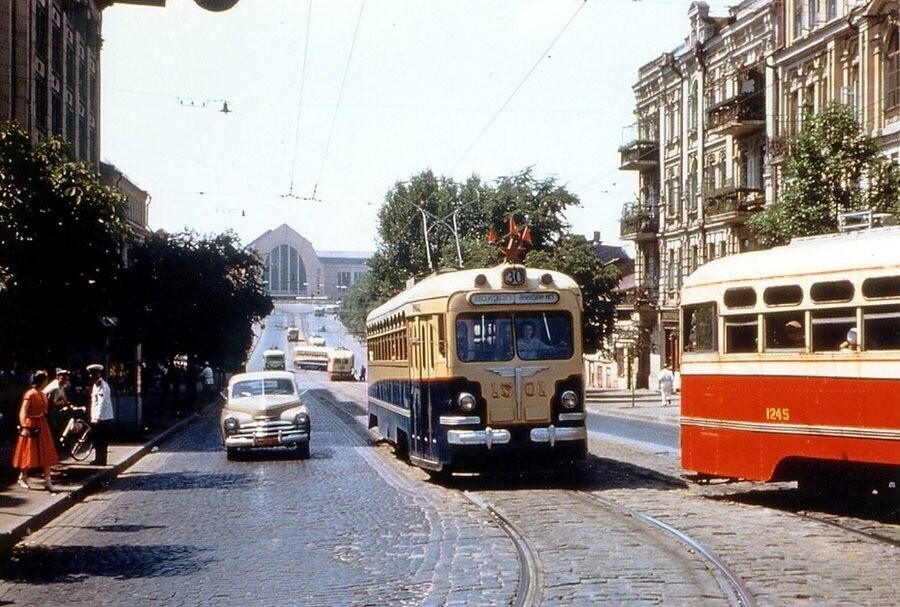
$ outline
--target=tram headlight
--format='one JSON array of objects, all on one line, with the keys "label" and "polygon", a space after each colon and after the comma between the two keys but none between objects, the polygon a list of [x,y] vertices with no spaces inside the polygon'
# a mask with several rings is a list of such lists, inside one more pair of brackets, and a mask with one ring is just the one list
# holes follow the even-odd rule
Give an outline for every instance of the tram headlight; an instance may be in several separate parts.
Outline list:
[{"label": "tram headlight", "polygon": [[470,393],[464,392],[459,394],[457,401],[459,406],[462,411],[466,412],[470,412],[474,410],[477,403],[476,398]]},{"label": "tram headlight", "polygon": [[578,404],[578,398],[575,392],[570,390],[566,390],[566,391],[562,393],[560,397],[560,401],[563,407],[567,409],[574,409]]}]

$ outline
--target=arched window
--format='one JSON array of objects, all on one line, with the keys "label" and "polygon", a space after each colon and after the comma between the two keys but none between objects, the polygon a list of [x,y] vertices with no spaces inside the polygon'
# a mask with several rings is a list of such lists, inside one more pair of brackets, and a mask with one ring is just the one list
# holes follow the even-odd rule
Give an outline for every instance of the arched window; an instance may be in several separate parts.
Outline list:
[{"label": "arched window", "polygon": [[889,39],[885,56],[884,70],[885,108],[886,111],[896,111],[900,106],[900,28],[895,27]]},{"label": "arched window", "polygon": [[698,84],[696,81],[692,83],[690,94],[688,100],[688,128],[690,133],[695,133],[698,125]]}]

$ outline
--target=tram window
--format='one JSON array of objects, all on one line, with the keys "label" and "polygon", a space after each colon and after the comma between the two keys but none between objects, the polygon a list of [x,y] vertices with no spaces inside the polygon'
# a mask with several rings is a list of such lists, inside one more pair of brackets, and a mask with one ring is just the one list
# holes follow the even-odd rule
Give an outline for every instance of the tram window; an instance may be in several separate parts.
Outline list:
[{"label": "tram window", "polygon": [[838,351],[847,338],[848,331],[856,325],[856,316],[854,308],[831,308],[833,309],[816,310],[811,313],[812,337],[812,350],[817,352],[828,351]]},{"label": "tram window", "polygon": [[725,353],[745,353],[757,351],[758,320],[756,315],[742,315],[738,316],[728,316],[724,318],[725,328]]},{"label": "tram window", "polygon": [[900,350],[900,306],[879,306],[864,309],[863,317],[864,335],[863,345],[866,350]]},{"label": "tram window", "polygon": [[765,349],[801,349],[805,347],[805,340],[804,317],[802,313],[777,313],[764,315],[765,331]]},{"label": "tram window", "polygon": [[900,297],[900,276],[885,276],[869,278],[863,281],[862,288],[863,296],[869,299],[873,299],[893,297]]},{"label": "tram window", "polygon": [[723,296],[724,305],[728,308],[739,308],[752,307],[756,305],[757,299],[756,290],[752,287],[739,287],[726,289]]},{"label": "tram window", "polygon": [[853,283],[848,280],[817,282],[812,285],[810,291],[810,296],[813,301],[818,303],[829,302],[844,302],[849,301],[853,298],[855,290]]},{"label": "tram window", "polygon": [[505,313],[494,313],[490,314],[462,314],[457,317],[454,327],[457,358],[465,362],[492,361],[510,360],[512,356],[512,319],[510,315]]},{"label": "tram window", "polygon": [[685,306],[683,313],[683,323],[684,333],[681,339],[686,352],[713,352],[717,350],[717,345],[715,336],[716,320],[716,307],[713,302],[692,306]]},{"label": "tram window", "polygon": [[763,293],[763,299],[766,304],[770,306],[797,305],[802,302],[803,292],[802,288],[798,285],[781,285],[766,288]]},{"label": "tram window", "polygon": [[566,359],[571,357],[573,353],[573,337],[572,318],[568,313],[560,312],[545,312],[536,314],[516,314],[516,337],[517,353],[520,358],[529,360],[538,359]]}]

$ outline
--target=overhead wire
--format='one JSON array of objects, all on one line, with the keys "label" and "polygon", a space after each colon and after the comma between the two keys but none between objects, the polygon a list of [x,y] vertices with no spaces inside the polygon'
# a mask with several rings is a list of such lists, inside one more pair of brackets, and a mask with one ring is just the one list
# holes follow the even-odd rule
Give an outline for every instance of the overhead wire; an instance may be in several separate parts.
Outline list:
[{"label": "overhead wire", "polygon": [[330,147],[338,114],[341,107],[342,99],[355,47],[359,32],[366,1],[364,0],[361,3],[357,21],[347,59],[335,108],[320,166],[319,173],[313,188],[312,198],[316,199],[318,185],[322,178]]},{"label": "overhead wire", "polygon": [[450,173],[452,174],[473,149],[515,96],[536,69],[549,54],[552,49],[587,3],[587,0],[583,0],[579,6],[563,27],[529,70],[491,118],[478,135],[452,167]]},{"label": "overhead wire", "polygon": [[295,128],[295,139],[291,165],[291,173],[289,191],[283,197],[296,197],[293,193],[297,156],[299,147],[301,119],[304,93],[306,72],[308,53],[311,25],[312,0],[309,0],[308,5],[307,19],[300,80],[300,86]]}]

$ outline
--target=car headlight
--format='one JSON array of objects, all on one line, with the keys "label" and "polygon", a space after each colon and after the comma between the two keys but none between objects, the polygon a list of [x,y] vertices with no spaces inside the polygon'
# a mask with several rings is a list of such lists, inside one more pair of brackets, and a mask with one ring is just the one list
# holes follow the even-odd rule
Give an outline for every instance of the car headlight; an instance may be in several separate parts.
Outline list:
[{"label": "car headlight", "polygon": [[567,409],[571,409],[575,408],[578,404],[578,398],[574,391],[567,390],[561,394],[560,399],[562,406]]},{"label": "car headlight", "polygon": [[303,428],[308,429],[310,424],[309,418],[308,414],[304,413],[298,413],[295,417],[295,425],[299,428]]},{"label": "car headlight", "polygon": [[459,394],[457,401],[459,406],[462,411],[466,412],[470,412],[474,410],[476,406],[477,402],[475,398],[471,393],[464,392]]},{"label": "car headlight", "polygon": [[232,417],[228,417],[223,422],[223,428],[227,434],[234,434],[238,432],[239,428],[239,424],[238,420]]}]

